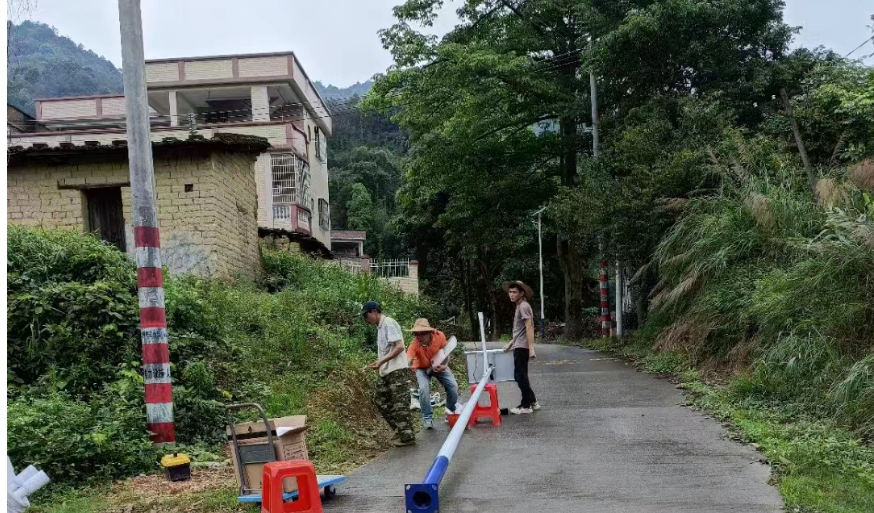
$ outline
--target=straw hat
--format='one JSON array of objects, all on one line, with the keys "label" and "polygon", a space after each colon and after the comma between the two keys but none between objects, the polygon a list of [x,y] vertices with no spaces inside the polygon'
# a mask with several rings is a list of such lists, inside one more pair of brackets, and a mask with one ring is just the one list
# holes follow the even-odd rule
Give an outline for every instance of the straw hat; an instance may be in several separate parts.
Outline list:
[{"label": "straw hat", "polygon": [[523,282],[517,280],[515,281],[504,282],[503,289],[505,292],[509,292],[510,287],[514,285],[520,287],[524,291],[525,295],[525,299],[531,299],[535,296],[532,288]]},{"label": "straw hat", "polygon": [[409,331],[415,334],[416,333],[432,332],[436,329],[431,326],[426,318],[420,318],[415,321],[413,328]]}]

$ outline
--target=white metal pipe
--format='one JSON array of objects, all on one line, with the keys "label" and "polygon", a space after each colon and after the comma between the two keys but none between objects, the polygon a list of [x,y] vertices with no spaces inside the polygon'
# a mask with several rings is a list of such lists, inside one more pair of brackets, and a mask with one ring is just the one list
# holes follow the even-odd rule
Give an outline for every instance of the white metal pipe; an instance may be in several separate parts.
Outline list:
[{"label": "white metal pipe", "polygon": [[[446,440],[438,453],[437,457],[445,456],[450,461],[461,439],[463,433],[478,402],[480,396],[489,379],[488,372],[480,381],[475,389],[468,402],[465,406]],[[486,369],[490,370],[491,366]]]},{"label": "white metal pipe", "polygon": [[623,283],[621,267],[618,259],[616,262],[616,337],[622,339],[623,320],[622,322],[623,298],[622,293]]},{"label": "white metal pipe", "polygon": [[482,344],[483,358],[484,356],[483,363],[484,377],[488,376],[488,362],[487,351],[486,338],[484,324],[484,316],[482,312],[478,312],[478,316],[480,324],[481,338]]}]

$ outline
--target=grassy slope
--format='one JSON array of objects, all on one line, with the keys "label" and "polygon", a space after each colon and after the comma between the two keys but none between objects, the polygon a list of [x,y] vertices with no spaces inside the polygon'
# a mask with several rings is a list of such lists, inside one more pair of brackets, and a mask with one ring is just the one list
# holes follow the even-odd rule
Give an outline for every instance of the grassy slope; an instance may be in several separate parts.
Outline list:
[{"label": "grassy slope", "polygon": [[[376,331],[361,322],[360,304],[369,298],[381,301],[386,312],[408,326],[419,316],[433,317],[433,308],[425,299],[408,296],[373,278],[350,275],[338,266],[326,265],[302,257],[268,251],[265,255],[265,276],[261,283],[225,283],[212,280],[171,279],[166,282],[168,313],[171,320],[171,355],[175,354],[174,377],[191,394],[220,394],[220,403],[251,401],[261,404],[270,417],[304,414],[310,419],[307,441],[311,459],[320,473],[343,473],[367,461],[387,447],[390,433],[372,403],[376,374],[362,369],[376,357],[372,349]],[[195,480],[185,484],[168,484],[160,475],[145,475],[112,483],[105,481],[84,482],[60,477],[33,498],[34,511],[54,512],[143,511],[226,511],[249,510],[236,504],[236,485],[224,446],[214,441],[190,440],[179,449],[191,455],[198,466],[194,470]],[[43,256],[49,280],[58,275],[53,273],[73,255],[85,255],[93,267],[114,261],[119,275],[129,278],[129,264],[95,241],[85,237],[60,232],[18,231],[13,239],[17,252]],[[203,422],[216,423],[215,412],[178,407],[177,430],[188,420],[187,433],[196,433],[191,420],[206,412]],[[41,394],[45,384],[18,382],[17,394]],[[208,369],[205,387],[191,373],[195,362],[202,362]],[[133,372],[134,387],[141,394],[142,378]],[[29,293],[31,289],[15,290],[15,299]],[[17,437],[27,436],[27,425],[18,428]],[[33,315],[26,304],[15,311]],[[10,264],[14,272],[27,265]],[[124,301],[137,302],[135,293]],[[57,365],[76,365],[59,359]],[[54,278],[65,283],[72,277]],[[82,329],[80,325],[66,324],[73,329]],[[214,431],[200,429],[207,437]],[[143,404],[141,396],[131,404]],[[124,342],[138,346],[136,339]],[[26,362],[16,360],[17,369]],[[184,395],[180,387],[176,398]]]}]

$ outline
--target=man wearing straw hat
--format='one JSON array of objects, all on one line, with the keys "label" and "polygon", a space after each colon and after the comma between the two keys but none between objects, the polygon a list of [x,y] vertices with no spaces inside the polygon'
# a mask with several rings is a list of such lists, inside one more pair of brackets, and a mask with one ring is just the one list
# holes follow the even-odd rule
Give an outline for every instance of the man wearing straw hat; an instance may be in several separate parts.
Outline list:
[{"label": "man wearing straw hat", "polygon": [[448,354],[445,360],[438,362],[433,362],[434,358],[447,344],[447,339],[444,333],[431,327],[427,319],[422,318],[415,320],[414,327],[410,330],[414,336],[410,343],[407,355],[412,362],[412,368],[417,378],[421,411],[423,419],[423,428],[428,429],[433,429],[433,419],[432,406],[430,400],[430,382],[432,377],[437,379],[445,389],[446,395],[446,409],[450,412],[455,412],[458,395],[458,384],[448,366]]},{"label": "man wearing straw hat", "polygon": [[529,414],[540,408],[530,384],[528,373],[529,360],[535,358],[534,341],[533,311],[527,300],[533,298],[533,291],[531,287],[520,281],[512,281],[504,284],[503,288],[508,293],[510,300],[516,305],[514,318],[512,340],[502,349],[506,352],[512,349],[514,354],[514,378],[518,385],[522,396],[521,402],[519,406],[509,411],[514,414]]}]

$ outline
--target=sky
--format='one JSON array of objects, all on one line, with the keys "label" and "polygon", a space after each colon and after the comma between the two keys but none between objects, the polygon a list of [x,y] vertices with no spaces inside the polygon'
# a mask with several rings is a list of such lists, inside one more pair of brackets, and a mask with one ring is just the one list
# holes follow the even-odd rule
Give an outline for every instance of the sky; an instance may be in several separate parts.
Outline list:
[{"label": "sky", "polygon": [[[142,0],[145,53],[147,59],[264,52],[294,51],[310,78],[341,87],[369,79],[392,64],[391,54],[382,47],[376,32],[393,24],[392,7],[403,0]],[[824,45],[845,56],[872,34],[869,27],[874,9],[873,0],[786,0],[784,19],[789,25],[803,27],[794,44],[810,47]],[[117,0],[28,0],[37,4],[29,18],[56,27],[59,34],[70,38],[121,67],[121,55],[118,27]],[[456,20],[454,12],[461,0],[448,0],[431,32],[441,35],[452,28]],[[874,52],[874,47],[870,43],[855,53],[855,57]]]}]

